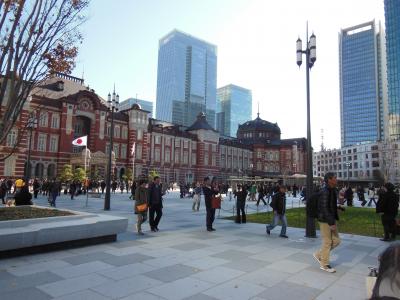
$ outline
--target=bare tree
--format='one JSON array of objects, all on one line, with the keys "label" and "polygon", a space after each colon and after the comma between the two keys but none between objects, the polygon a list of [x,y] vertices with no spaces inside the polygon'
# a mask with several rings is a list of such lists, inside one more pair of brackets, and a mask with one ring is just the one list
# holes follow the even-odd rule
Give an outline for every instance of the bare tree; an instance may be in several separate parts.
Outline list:
[{"label": "bare tree", "polygon": [[29,95],[33,89],[55,72],[63,72],[69,74],[75,66],[75,60],[77,53],[77,44],[82,41],[82,36],[79,31],[79,27],[85,20],[83,13],[90,0],[0,0],[0,106],[1,110],[0,119],[0,145],[4,142],[9,132],[14,125]]},{"label": "bare tree", "polygon": [[384,182],[396,182],[398,178],[397,172],[399,165],[399,154],[400,152],[398,147],[398,143],[395,141],[386,140],[381,143],[380,167],[381,176]]}]

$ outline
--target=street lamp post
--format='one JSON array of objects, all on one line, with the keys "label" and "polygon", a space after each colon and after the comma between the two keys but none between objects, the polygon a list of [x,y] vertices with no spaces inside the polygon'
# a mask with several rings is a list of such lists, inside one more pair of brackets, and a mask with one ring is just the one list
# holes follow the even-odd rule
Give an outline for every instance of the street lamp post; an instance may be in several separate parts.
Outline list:
[{"label": "street lamp post", "polygon": [[[308,24],[307,22],[306,35],[307,43],[305,51],[302,48],[302,42],[300,38],[296,41],[297,65],[300,67],[302,63],[302,55],[305,54],[306,56],[306,79],[307,101],[307,169],[306,192],[306,197],[310,197],[313,191],[313,181],[312,158],[311,133],[310,114],[310,70],[313,66],[316,60],[316,37],[313,33],[309,38],[308,35]],[[306,237],[314,238],[316,236],[315,219],[311,217],[310,218],[308,205],[307,204],[306,214],[307,212],[306,225]]]},{"label": "street lamp post", "polygon": [[27,127],[29,130],[30,136],[29,134],[28,153],[26,164],[25,182],[27,184],[29,184],[29,182],[31,174],[31,167],[30,162],[31,158],[32,138],[32,133],[34,126],[35,128],[35,123],[36,121],[33,114],[31,114],[28,120]]},{"label": "street lamp post", "polygon": [[110,210],[110,200],[111,178],[112,156],[113,146],[114,124],[114,112],[118,111],[119,99],[119,95],[115,93],[115,86],[114,89],[112,96],[109,92],[108,97],[108,101],[107,101],[109,112],[110,110],[111,116],[110,140],[110,144],[108,156],[107,174],[106,187],[106,191],[104,203],[104,210]]}]

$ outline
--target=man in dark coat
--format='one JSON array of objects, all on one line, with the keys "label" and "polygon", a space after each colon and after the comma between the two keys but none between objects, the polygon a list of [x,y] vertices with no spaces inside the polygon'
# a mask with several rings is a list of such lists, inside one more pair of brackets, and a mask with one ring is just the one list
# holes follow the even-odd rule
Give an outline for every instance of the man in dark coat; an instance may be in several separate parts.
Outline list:
[{"label": "man in dark coat", "polygon": [[280,237],[287,238],[289,237],[286,235],[287,221],[285,214],[286,208],[286,190],[285,186],[281,185],[279,188],[278,192],[273,195],[272,198],[271,204],[270,204],[273,209],[274,217],[273,215],[273,220],[272,224],[267,225],[266,230],[268,235],[270,235],[270,231],[276,227],[279,221],[283,222],[282,223]]},{"label": "man in dark coat", "polygon": [[162,207],[163,209],[162,200],[162,187],[160,177],[156,176],[155,176],[153,180],[153,183],[149,186],[149,190],[148,194],[149,198],[148,204],[149,208],[149,221],[150,227],[153,232],[159,231],[158,226],[162,216]]},{"label": "man in dark coat", "polygon": [[235,222],[240,224],[241,223],[246,223],[245,205],[246,201],[247,194],[247,190],[239,184],[237,187],[237,189],[234,193],[234,194],[236,198],[236,204],[237,214]]},{"label": "man in dark coat", "polygon": [[376,208],[377,213],[383,213],[381,217],[382,223],[384,230],[384,237],[381,241],[390,241],[396,239],[396,217],[398,213],[399,203],[399,196],[394,192],[395,186],[389,182],[385,184],[384,189],[385,191],[379,195],[379,199]]},{"label": "man in dark coat", "polygon": [[209,176],[204,178],[203,187],[203,192],[205,201],[206,211],[206,223],[207,231],[211,232],[216,230],[212,227],[213,222],[215,218],[215,208],[212,208],[212,197],[217,193],[211,188]]},{"label": "man in dark coat", "polygon": [[330,251],[339,245],[341,241],[339,237],[336,222],[339,220],[337,202],[337,179],[335,173],[330,172],[326,173],[324,178],[325,184],[324,188],[320,191],[320,196],[318,200],[318,219],[320,226],[320,232],[322,240],[321,249],[312,255],[319,262],[321,270],[331,273],[337,272],[336,270],[330,266],[329,262],[330,258]]}]

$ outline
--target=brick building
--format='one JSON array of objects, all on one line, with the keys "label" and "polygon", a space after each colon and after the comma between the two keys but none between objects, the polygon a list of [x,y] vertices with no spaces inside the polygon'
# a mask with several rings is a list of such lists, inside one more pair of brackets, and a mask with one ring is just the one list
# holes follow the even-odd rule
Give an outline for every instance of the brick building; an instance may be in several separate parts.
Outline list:
[{"label": "brick building", "polygon": [[[216,176],[223,180],[231,176],[261,176],[275,177],[297,173],[305,173],[306,143],[305,138],[281,140],[279,127],[258,117],[239,126],[237,138],[223,137],[208,124],[204,114],[199,114],[196,121],[190,127],[186,127],[150,118],[147,111],[143,110],[138,104],[134,104],[131,108],[114,113],[113,174],[118,178],[134,165],[134,175],[148,174],[152,170],[156,170],[165,181],[190,182],[201,179],[205,176]],[[82,79],[66,75],[58,74],[34,90],[26,103],[22,112],[4,144],[0,146],[0,151],[3,155],[11,152],[12,148],[16,145],[12,155],[0,163],[0,175],[10,177],[23,177],[26,168],[30,131],[26,126],[31,115],[37,121],[32,131],[31,156],[31,177],[53,177],[58,175],[65,164],[71,164],[75,167],[84,165],[84,148],[73,146],[71,141],[79,136],[88,135],[88,148],[90,152],[90,159],[87,166],[92,174],[104,176],[109,152],[110,116],[106,101],[96,94],[94,90],[86,87]],[[130,151],[135,144],[135,162]]]}]

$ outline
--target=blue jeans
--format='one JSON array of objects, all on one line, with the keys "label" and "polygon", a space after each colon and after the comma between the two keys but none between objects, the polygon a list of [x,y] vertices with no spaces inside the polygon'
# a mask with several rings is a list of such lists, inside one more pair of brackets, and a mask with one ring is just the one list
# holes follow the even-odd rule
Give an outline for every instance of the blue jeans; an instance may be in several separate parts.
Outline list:
[{"label": "blue jeans", "polygon": [[282,226],[280,235],[286,235],[287,221],[286,216],[284,215],[280,215],[274,212],[274,216],[272,224],[269,224],[267,227],[268,230],[271,230],[275,228],[278,224],[279,220],[282,222]]},{"label": "blue jeans", "polygon": [[51,203],[50,201],[51,206],[56,207],[56,199],[58,195],[58,193],[52,193],[51,196]]}]

